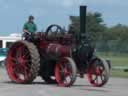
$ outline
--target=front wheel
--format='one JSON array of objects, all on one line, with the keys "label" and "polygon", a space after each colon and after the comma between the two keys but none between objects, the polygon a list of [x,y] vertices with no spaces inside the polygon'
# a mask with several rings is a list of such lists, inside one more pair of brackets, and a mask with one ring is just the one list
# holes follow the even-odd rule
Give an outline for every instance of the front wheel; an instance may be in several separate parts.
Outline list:
[{"label": "front wheel", "polygon": [[74,81],[75,83],[77,70],[75,62],[71,59],[73,58],[67,57],[64,58],[61,58],[57,64],[56,65],[55,70],[55,74],[56,80],[59,86],[65,87],[69,87],[69,86],[73,85]]},{"label": "front wheel", "polygon": [[103,86],[108,82],[109,76],[110,72],[109,74],[110,70],[109,72],[109,67],[107,63],[104,59],[98,58],[96,58],[93,60],[92,61],[89,65],[87,73],[89,82],[94,86],[97,87],[102,87]]}]

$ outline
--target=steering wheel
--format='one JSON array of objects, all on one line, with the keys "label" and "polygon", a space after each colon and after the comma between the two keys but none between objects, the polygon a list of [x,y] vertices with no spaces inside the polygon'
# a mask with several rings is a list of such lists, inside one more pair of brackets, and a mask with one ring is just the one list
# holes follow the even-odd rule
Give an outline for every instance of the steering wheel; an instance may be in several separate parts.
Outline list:
[{"label": "steering wheel", "polygon": [[54,37],[59,37],[64,35],[64,31],[59,25],[53,24],[49,26],[46,30],[45,35],[48,36],[54,36],[52,37],[56,36]]}]

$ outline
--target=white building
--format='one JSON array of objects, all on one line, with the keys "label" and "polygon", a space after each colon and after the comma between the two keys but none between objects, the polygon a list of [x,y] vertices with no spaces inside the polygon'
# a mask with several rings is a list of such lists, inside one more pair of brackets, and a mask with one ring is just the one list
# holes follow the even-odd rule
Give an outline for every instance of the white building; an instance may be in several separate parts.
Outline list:
[{"label": "white building", "polygon": [[13,33],[15,34],[11,34],[10,36],[0,36],[0,48],[7,48],[14,42],[18,40],[21,40],[21,35],[19,34]]}]

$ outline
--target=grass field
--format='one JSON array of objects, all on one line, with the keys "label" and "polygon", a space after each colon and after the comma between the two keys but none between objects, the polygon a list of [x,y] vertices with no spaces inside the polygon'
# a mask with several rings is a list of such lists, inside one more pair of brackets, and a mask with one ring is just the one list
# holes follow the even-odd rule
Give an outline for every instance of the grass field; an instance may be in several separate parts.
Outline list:
[{"label": "grass field", "polygon": [[128,54],[120,54],[106,53],[97,53],[97,55],[103,58],[108,59],[111,61],[112,67],[111,75],[117,77],[124,77],[128,78],[128,72],[124,72],[124,71],[125,70],[121,69],[114,70],[114,67],[121,67],[128,68]]}]

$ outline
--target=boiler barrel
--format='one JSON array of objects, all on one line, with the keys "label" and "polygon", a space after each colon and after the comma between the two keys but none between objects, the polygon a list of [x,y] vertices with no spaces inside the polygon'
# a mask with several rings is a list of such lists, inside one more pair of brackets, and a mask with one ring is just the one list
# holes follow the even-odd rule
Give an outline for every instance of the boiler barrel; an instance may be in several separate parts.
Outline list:
[{"label": "boiler barrel", "polygon": [[60,56],[65,57],[69,56],[67,57],[71,56],[71,51],[70,47],[58,44],[50,44],[48,45],[46,50],[47,54],[55,56],[59,56],[60,58]]}]

